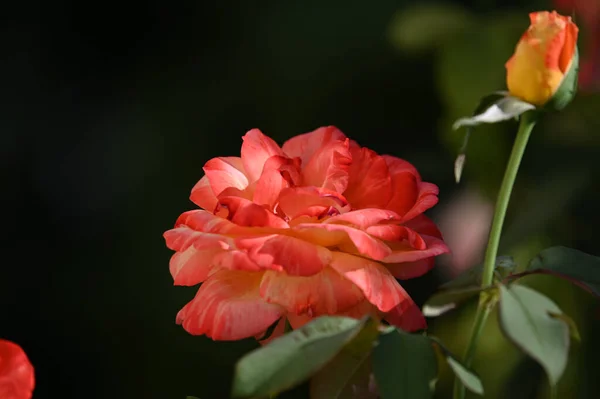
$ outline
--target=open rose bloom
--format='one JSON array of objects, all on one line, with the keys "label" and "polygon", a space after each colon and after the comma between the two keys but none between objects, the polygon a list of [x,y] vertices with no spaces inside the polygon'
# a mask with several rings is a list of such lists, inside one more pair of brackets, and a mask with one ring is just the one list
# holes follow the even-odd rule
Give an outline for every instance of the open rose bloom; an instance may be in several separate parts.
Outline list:
[{"label": "open rose bloom", "polygon": [[243,138],[241,157],[221,157],[212,159],[204,165],[205,175],[192,190],[191,200],[201,208],[183,213],[173,228],[164,234],[168,248],[176,251],[169,264],[175,285],[193,286],[202,283],[194,299],[178,312],[177,321],[191,334],[204,334],[216,340],[235,340],[250,337],[260,338],[270,326],[278,322],[272,337],[283,334],[286,320],[296,329],[320,315],[344,315],[357,318],[376,313],[392,324],[409,331],[426,328],[422,313],[396,279],[407,279],[420,276],[432,268],[434,257],[448,251],[436,226],[422,213],[437,203],[438,188],[430,183],[423,182],[417,170],[409,163],[396,157],[381,155],[360,146],[334,127],[324,127],[288,140],[282,147],[256,129],[248,132]]}]

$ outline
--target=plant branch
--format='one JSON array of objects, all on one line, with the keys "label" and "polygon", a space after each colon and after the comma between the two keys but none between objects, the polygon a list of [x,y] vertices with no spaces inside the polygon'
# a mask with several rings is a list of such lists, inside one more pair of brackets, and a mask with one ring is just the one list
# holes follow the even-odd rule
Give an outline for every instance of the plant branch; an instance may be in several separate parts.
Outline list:
[{"label": "plant branch", "polygon": [[[519,128],[508,163],[498,196],[486,252],[481,285],[484,290],[493,284],[493,280],[499,244],[503,225],[511,194],[517,174],[527,143],[536,121],[537,113],[531,110],[522,115]],[[464,366],[470,367],[476,351],[477,344],[492,308],[484,293],[481,293],[480,299],[471,334],[464,356]],[[456,377],[454,388],[454,399],[465,399],[465,387]]]}]

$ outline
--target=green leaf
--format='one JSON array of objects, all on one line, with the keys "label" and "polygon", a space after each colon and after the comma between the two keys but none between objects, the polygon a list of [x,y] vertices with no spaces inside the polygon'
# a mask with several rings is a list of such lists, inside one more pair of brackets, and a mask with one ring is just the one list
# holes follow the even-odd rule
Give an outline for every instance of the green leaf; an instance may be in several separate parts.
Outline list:
[{"label": "green leaf", "polygon": [[425,3],[406,8],[396,14],[390,26],[389,33],[390,38],[393,44],[401,50],[414,51],[420,51],[429,50],[443,44],[447,40],[459,32],[464,30],[473,20],[468,11],[463,7],[454,4],[444,3]]},{"label": "green leaf", "polygon": [[347,344],[342,349],[331,361],[311,378],[310,387],[311,399],[342,399],[346,397],[345,390],[352,387],[352,385],[368,385],[369,380],[370,368],[368,364],[368,359],[374,342],[377,338],[379,334],[378,323],[373,319],[369,319],[360,332]]},{"label": "green leaf", "polygon": [[367,324],[369,317],[361,320],[346,317],[333,316],[329,317],[320,317],[302,327],[272,341],[268,344],[249,353],[239,360],[236,366],[233,383],[232,396],[236,398],[259,397],[275,394],[292,387],[304,381],[335,357],[342,348],[358,334]]},{"label": "green leaf", "polygon": [[530,263],[525,274],[532,272],[553,274],[566,279],[580,286],[598,296],[600,296],[600,257],[593,256],[577,250],[560,246],[546,249],[540,252]]},{"label": "green leaf", "polygon": [[[348,398],[373,399],[379,399],[380,397],[377,387],[373,383],[372,363],[370,355],[367,355],[365,359],[351,375],[346,376],[347,383],[346,384],[341,391],[334,393],[337,394],[333,398],[343,399]],[[326,390],[319,392],[313,391],[312,379],[311,381],[310,392],[310,398],[330,398],[327,396],[323,396],[326,394]],[[325,388],[327,384],[325,380],[321,380],[319,384],[322,384]],[[324,369],[329,367],[327,365]],[[313,396],[315,395],[322,395],[320,396]]]},{"label": "green leaf", "polygon": [[532,289],[521,285],[513,284],[509,286],[500,286],[501,297],[499,302],[500,306],[499,317],[500,325],[506,337],[527,354],[538,362],[545,370],[552,386],[556,385],[563,373],[567,363],[570,342],[568,325],[550,314],[562,314],[561,310],[551,299]]},{"label": "green leaf", "polygon": [[464,126],[476,126],[483,123],[496,123],[515,118],[528,111],[533,110],[536,108],[535,106],[512,96],[507,96],[498,100],[486,109],[483,112],[471,117],[459,118],[453,125],[453,129],[456,130]]},{"label": "green leaf", "polygon": [[[455,180],[459,184],[466,160],[466,152],[469,139],[473,129],[471,125],[465,133],[460,151],[455,161],[454,168]],[[498,91],[483,97],[473,113],[473,116],[476,116],[484,111],[498,101],[508,95],[508,92],[502,91]]]},{"label": "green leaf", "polygon": [[437,378],[437,363],[434,350],[429,339],[423,335],[409,334],[396,329],[390,333],[380,335],[379,343],[372,352],[373,369],[382,399],[394,399],[398,398],[409,399],[420,399],[432,397],[431,383]]},{"label": "green leaf", "polygon": [[468,369],[461,363],[453,357],[447,355],[446,359],[449,366],[453,371],[458,378],[463,384],[466,388],[475,393],[481,395],[484,393],[483,386],[478,376],[473,372]]},{"label": "green leaf", "polygon": [[422,311],[426,317],[436,317],[456,308],[460,305],[478,296],[481,291],[481,287],[477,286],[464,288],[445,290],[441,290],[433,294],[433,296],[428,299],[423,306]]},{"label": "green leaf", "polygon": [[483,385],[478,375],[463,364],[448,350],[438,338],[430,336],[429,339],[436,344],[436,348],[440,350],[446,360],[448,365],[452,370],[456,376],[468,390],[479,395],[483,395],[484,393]]},{"label": "green leaf", "polygon": [[549,313],[549,316],[558,319],[562,321],[568,326],[571,338],[577,341],[581,341],[581,337],[579,331],[575,322],[572,318],[565,314]]},{"label": "green leaf", "polygon": [[[483,269],[483,265],[478,265],[467,270],[454,279],[444,284],[439,288],[442,290],[466,289],[481,285],[481,280]],[[512,257],[508,256],[499,256],[496,260],[496,270],[503,278],[515,270],[516,265]]]}]

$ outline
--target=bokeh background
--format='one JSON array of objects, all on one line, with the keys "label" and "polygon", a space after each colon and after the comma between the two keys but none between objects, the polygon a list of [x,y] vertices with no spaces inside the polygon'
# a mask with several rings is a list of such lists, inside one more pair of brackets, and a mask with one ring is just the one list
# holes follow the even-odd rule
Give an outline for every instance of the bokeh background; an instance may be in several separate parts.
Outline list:
[{"label": "bokeh background", "polygon": [[[404,285],[421,304],[441,283],[481,260],[492,206],[516,129],[514,122],[478,129],[470,138],[464,179],[458,186],[453,179],[453,163],[465,132],[451,132],[452,120],[470,114],[481,96],[504,87],[504,64],[528,23],[527,12],[558,7],[565,15],[575,11],[581,30],[582,76],[580,94],[563,113],[547,116],[532,135],[511,204],[501,250],[524,266],[541,248],[564,244],[599,256],[600,152],[600,0],[345,1],[323,1],[203,2],[76,2],[10,3],[2,14],[0,162],[2,166],[3,256],[0,277],[0,336],[21,343],[37,370],[36,398],[183,398],[189,394],[204,398],[227,398],[234,361],[257,345],[251,341],[220,343],[189,335],[175,323],[176,312],[195,295],[196,288],[173,287],[162,233],[171,227],[179,214],[195,206],[187,198],[192,187],[202,175],[202,165],[213,156],[238,155],[243,133],[256,126],[279,142],[324,125],[335,125],[365,147],[405,158],[417,166],[425,180],[440,185],[440,204],[429,213],[441,226],[455,256],[441,258],[435,272]],[[548,294],[579,323],[583,343],[574,343],[568,370],[560,385],[560,398],[593,398],[600,392],[600,373],[597,366],[600,330],[598,302],[567,283],[539,275],[528,282]],[[542,398],[547,394],[544,372],[503,339],[492,317],[475,362],[490,398]],[[431,330],[459,354],[466,343],[474,308],[469,306],[431,322]],[[441,398],[449,397],[450,379],[445,371],[439,383]],[[284,397],[307,397],[302,387]]]}]

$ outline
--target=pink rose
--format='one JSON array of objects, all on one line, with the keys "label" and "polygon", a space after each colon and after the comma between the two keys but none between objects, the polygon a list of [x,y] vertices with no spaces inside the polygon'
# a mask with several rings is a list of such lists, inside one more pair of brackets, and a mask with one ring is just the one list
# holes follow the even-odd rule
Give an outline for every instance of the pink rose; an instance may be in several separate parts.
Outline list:
[{"label": "pink rose", "polygon": [[430,183],[423,182],[416,169],[406,161],[390,156],[381,156],[349,139],[336,127],[325,127],[291,138],[281,147],[256,129],[249,131],[243,138],[241,157],[220,157],[209,160],[204,167],[205,175],[192,190],[191,200],[201,208],[183,213],[177,221],[175,227],[164,234],[168,248],[176,251],[169,264],[175,285],[191,286],[202,283],[195,298],[178,313],[177,320],[191,334],[204,334],[215,340],[234,340],[250,337],[260,337],[274,323],[279,320],[273,336],[282,335],[286,318],[294,329],[321,315],[344,315],[357,318],[376,312],[392,324],[410,331],[427,327],[423,315],[396,279],[407,279],[420,276],[433,267],[433,257],[449,251],[436,225],[422,213],[437,203],[438,188]]}]

